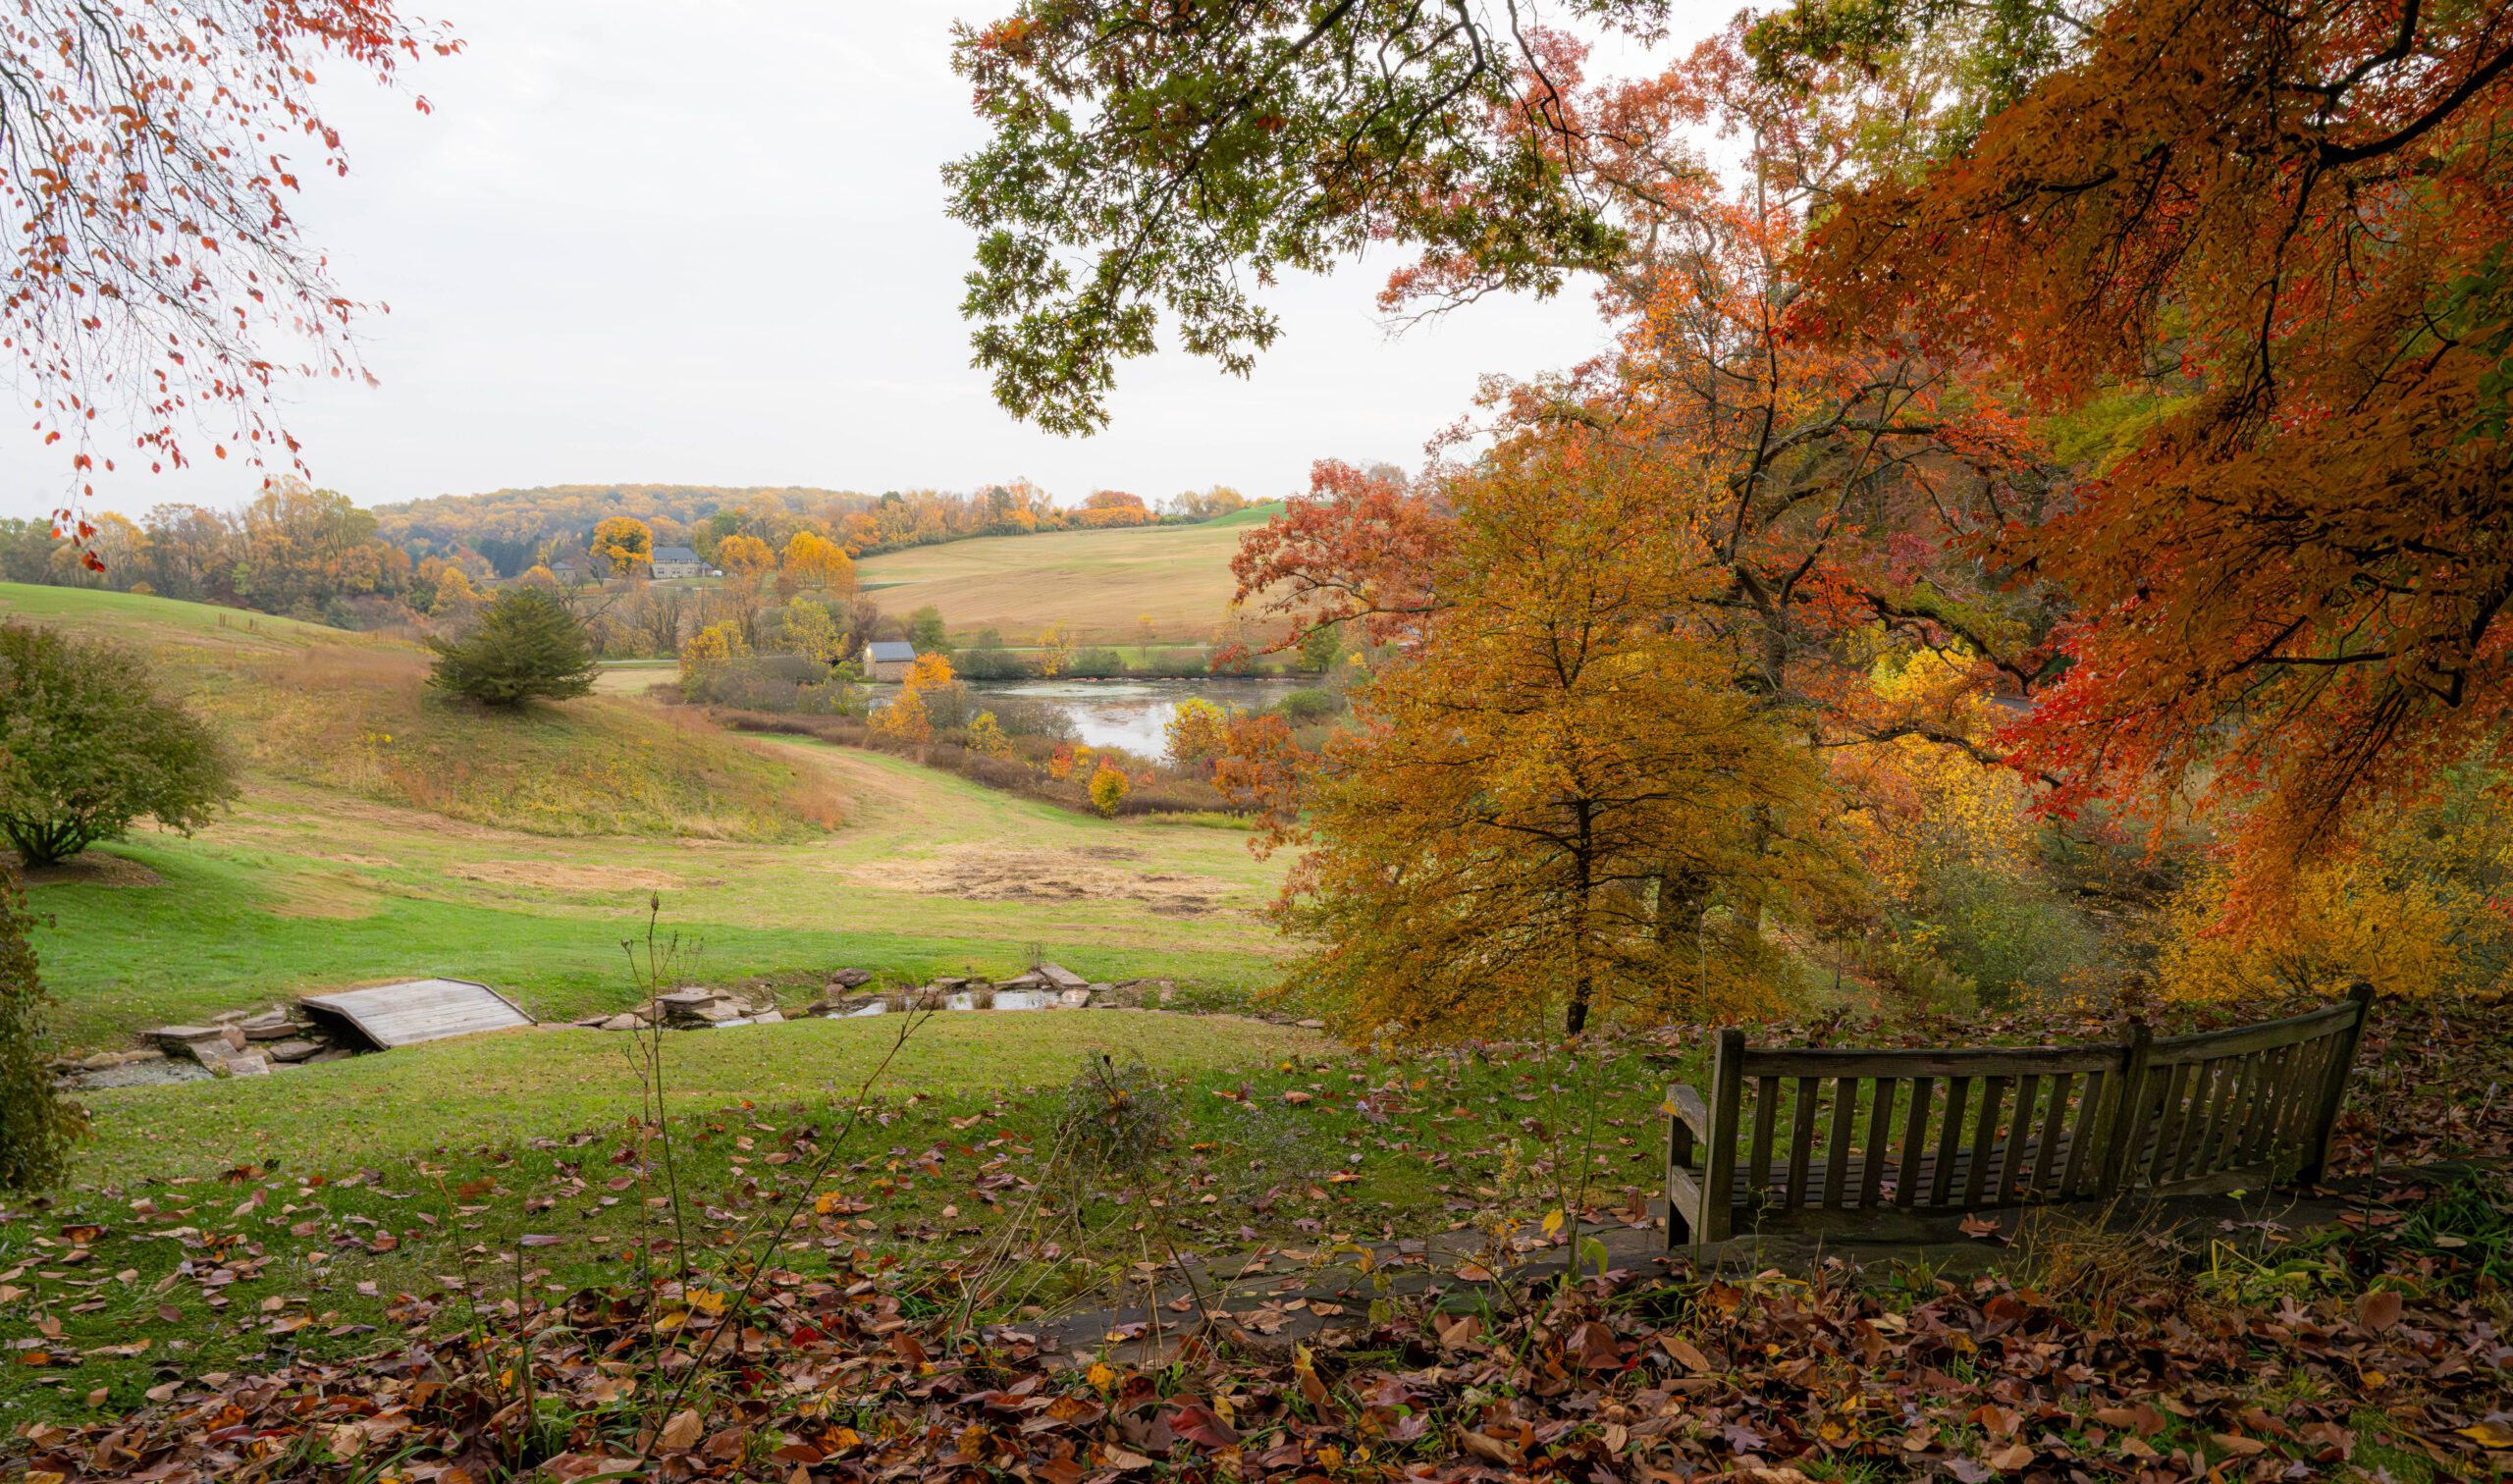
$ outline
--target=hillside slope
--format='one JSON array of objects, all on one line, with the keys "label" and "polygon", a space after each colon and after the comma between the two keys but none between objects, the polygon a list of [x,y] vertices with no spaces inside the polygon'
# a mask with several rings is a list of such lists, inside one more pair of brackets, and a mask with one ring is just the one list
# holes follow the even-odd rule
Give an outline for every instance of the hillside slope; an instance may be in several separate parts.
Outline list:
[{"label": "hillside slope", "polygon": [[1202,643],[1224,618],[1236,586],[1229,567],[1244,533],[1279,508],[1269,504],[1206,524],[978,538],[866,557],[858,562],[859,578],[887,613],[905,613],[930,604],[942,613],[956,639],[996,627],[1010,644],[1025,644],[1050,623],[1061,623],[1088,640],[1132,643],[1146,614],[1166,643]]},{"label": "hillside slope", "polygon": [[735,839],[779,839],[835,825],[842,806],[819,778],[759,744],[629,699],[600,696],[502,715],[429,692],[427,653],[414,643],[381,636],[351,634],[282,618],[137,595],[0,583],[0,617],[59,625],[83,636],[115,638],[150,654],[167,688],[221,723],[253,781],[310,784],[458,819],[550,834],[655,833]]}]

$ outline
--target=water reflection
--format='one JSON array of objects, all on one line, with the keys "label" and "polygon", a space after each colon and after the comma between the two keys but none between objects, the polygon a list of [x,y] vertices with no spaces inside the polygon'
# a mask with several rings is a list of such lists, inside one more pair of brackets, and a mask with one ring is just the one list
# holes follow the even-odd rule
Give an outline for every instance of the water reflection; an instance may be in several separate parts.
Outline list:
[{"label": "water reflection", "polygon": [[1305,682],[1295,679],[1210,678],[1187,680],[1027,681],[972,684],[981,698],[997,695],[1022,697],[1055,707],[1074,720],[1081,741],[1095,748],[1118,748],[1154,759],[1166,750],[1165,729],[1183,701],[1201,698],[1229,707],[1256,710],[1275,705]]}]

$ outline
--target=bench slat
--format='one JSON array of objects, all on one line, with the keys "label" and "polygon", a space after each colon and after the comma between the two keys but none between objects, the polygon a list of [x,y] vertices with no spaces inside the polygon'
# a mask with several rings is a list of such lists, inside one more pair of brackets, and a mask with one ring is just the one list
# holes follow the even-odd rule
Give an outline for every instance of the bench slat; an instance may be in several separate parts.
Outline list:
[{"label": "bench slat", "polygon": [[1968,1101],[1970,1083],[1969,1077],[1955,1077],[1949,1080],[1944,1119],[1939,1135],[1935,1169],[1930,1184],[1930,1192],[1927,1203],[1933,1207],[1946,1206],[1951,1192],[1956,1152],[1960,1144],[1962,1120]]},{"label": "bench slat", "polygon": [[1819,1084],[1817,1078],[1805,1077],[1795,1081],[1792,1126],[1787,1160],[1787,1178],[1781,1204],[1789,1210],[1803,1204],[1808,1188],[1806,1179],[1813,1139]]},{"label": "bench slat", "polygon": [[1880,1205],[1880,1181],[1890,1147],[1893,1129],[1892,1118],[1900,1082],[1895,1078],[1875,1081],[1865,1160],[1855,1203],[1864,1209]]},{"label": "bench slat", "polygon": [[2033,1127],[2032,1120],[2037,1111],[2041,1081],[2038,1075],[2028,1073],[2016,1081],[2016,1101],[2009,1123],[2006,1145],[2010,1155],[2002,1166],[1995,1203],[2009,1204],[2020,1202],[2026,1195],[2028,1167],[2023,1158]]},{"label": "bench slat", "polygon": [[2028,1072],[2080,1072],[2118,1064],[2117,1047],[2000,1047],[1946,1050],[1930,1049],[1881,1051],[1849,1048],[1749,1049],[1746,1054],[1747,1077],[1963,1077],[2013,1076]]},{"label": "bench slat", "polygon": [[1860,1079],[1841,1078],[1834,1081],[1834,1106],[1822,1202],[1825,1208],[1842,1209],[1848,1176]]},{"label": "bench slat", "polygon": [[1907,1114],[1894,1203],[1898,1208],[1907,1209],[1913,1206],[1921,1186],[1920,1170],[1925,1151],[1925,1140],[1934,1087],[1934,1079],[1923,1076],[1912,1079],[1912,1097]]},{"label": "bench slat", "polygon": [[1751,1188],[1759,1192],[1769,1190],[1773,1142],[1778,1122],[1780,1082],[1777,1078],[1765,1077],[1756,1081],[1755,1124],[1750,1147],[1748,1166]]},{"label": "bench slat", "polygon": [[1986,1083],[1981,1103],[1974,1124],[1971,1144],[1972,1157],[1965,1173],[1961,1201],[1966,1208],[1982,1205],[1993,1145],[1997,1137],[2000,1108],[2008,1085],[2008,1078],[1992,1076]]},{"label": "bench slat", "polygon": [[2068,1134],[2069,1148],[2060,1178],[2059,1191],[2063,1195],[2071,1198],[2088,1193],[2086,1171],[2091,1163],[2098,1172],[2101,1167],[2088,1159],[2088,1150],[2095,1142],[2092,1132],[2105,1128],[2105,1096],[2117,1079],[2112,1072],[2088,1073],[2079,1094],[2078,1108]]}]

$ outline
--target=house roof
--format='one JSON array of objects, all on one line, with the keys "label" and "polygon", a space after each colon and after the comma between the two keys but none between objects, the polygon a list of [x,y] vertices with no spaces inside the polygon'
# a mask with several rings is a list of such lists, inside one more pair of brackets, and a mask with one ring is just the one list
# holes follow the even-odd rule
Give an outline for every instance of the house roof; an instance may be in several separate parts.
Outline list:
[{"label": "house roof", "polygon": [[698,563],[700,558],[693,549],[683,546],[658,548],[654,551],[651,559],[656,562],[669,562]]},{"label": "house roof", "polygon": [[875,663],[913,662],[918,656],[913,644],[902,641],[874,641],[865,646],[868,661]]}]

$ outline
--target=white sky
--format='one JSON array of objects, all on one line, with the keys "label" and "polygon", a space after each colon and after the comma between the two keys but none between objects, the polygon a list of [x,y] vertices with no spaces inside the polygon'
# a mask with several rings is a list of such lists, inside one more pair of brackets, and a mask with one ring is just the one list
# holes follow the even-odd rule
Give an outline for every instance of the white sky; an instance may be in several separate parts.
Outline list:
[{"label": "white sky", "polygon": [[[1157,497],[1220,482],[1262,497],[1301,489],[1316,456],[1418,464],[1425,440],[1469,408],[1478,374],[1558,368],[1598,349],[1603,336],[1586,295],[1483,304],[1391,340],[1371,306],[1390,260],[1274,291],[1286,333],[1245,382],[1174,352],[1122,367],[1112,429],[1091,440],[1056,439],[1015,421],[993,404],[958,313],[971,234],[945,216],[938,167],[983,139],[947,55],[949,20],[1007,11],[1009,0],[444,0],[465,52],[413,67],[403,93],[339,86],[331,110],[351,154],[349,179],[310,181],[299,217],[352,296],[391,304],[363,330],[375,389],[324,382],[294,388],[288,416],[319,482],[365,504],[539,484],[619,482],[961,489],[1026,475],[1068,502],[1102,486]],[[134,514],[164,500],[231,505],[250,497],[258,476],[232,464],[100,481],[97,506]],[[0,515],[42,515],[65,487],[58,460],[22,436],[0,442]],[[1676,43],[1685,47],[1725,20],[1736,0],[1680,0]]]}]

